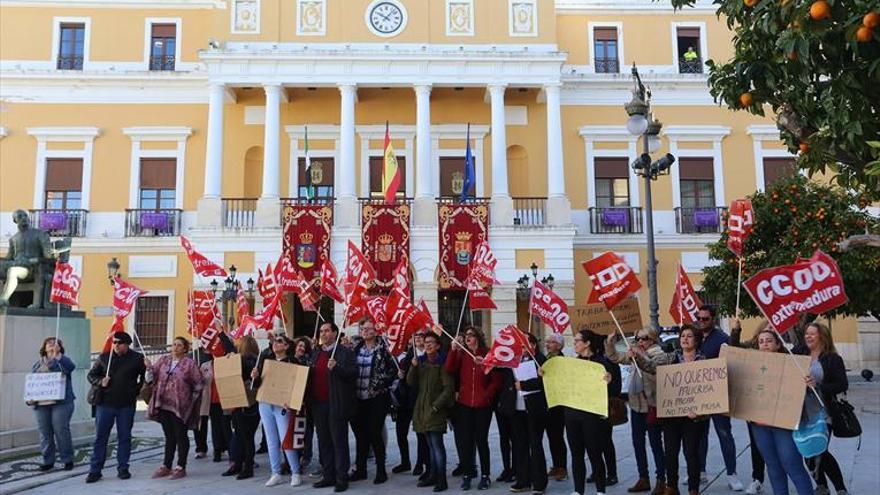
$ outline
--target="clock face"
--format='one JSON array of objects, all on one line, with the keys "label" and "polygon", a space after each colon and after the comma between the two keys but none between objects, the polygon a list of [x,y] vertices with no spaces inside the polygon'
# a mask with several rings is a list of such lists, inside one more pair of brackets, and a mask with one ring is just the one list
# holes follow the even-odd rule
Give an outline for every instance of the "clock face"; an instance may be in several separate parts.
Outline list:
[{"label": "clock face", "polygon": [[368,13],[368,18],[370,26],[380,35],[390,35],[395,33],[402,28],[404,21],[404,13],[399,5],[386,1],[375,3]]}]

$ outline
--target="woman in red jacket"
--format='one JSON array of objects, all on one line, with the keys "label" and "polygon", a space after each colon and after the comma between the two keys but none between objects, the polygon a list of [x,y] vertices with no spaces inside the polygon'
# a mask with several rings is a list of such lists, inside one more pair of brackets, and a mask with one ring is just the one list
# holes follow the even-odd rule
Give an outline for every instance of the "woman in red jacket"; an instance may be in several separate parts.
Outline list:
[{"label": "woman in red jacket", "polygon": [[494,372],[487,374],[482,365],[483,357],[488,352],[483,335],[476,327],[468,326],[463,330],[464,344],[476,360],[472,359],[458,344],[453,344],[445,365],[445,371],[457,379],[459,384],[458,400],[453,415],[454,433],[462,447],[462,454],[459,460],[463,475],[461,490],[469,490],[476,471],[474,464],[474,449],[479,453],[481,473],[478,489],[485,490],[490,486],[490,456],[488,442],[488,434],[491,421],[494,398],[501,385],[501,376]]}]

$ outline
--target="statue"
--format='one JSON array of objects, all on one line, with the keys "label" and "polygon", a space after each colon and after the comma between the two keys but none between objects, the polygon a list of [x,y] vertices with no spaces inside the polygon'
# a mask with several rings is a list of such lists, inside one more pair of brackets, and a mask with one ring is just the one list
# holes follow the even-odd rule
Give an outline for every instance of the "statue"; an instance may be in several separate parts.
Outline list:
[{"label": "statue", "polygon": [[6,259],[0,259],[0,281],[6,281],[0,293],[0,307],[8,306],[11,298],[19,286],[19,282],[31,282],[27,288],[33,292],[33,302],[27,309],[42,309],[48,307],[48,291],[44,290],[51,282],[57,255],[68,252],[72,241],[68,238],[53,243],[46,232],[37,228],[31,228],[29,216],[26,211],[19,209],[13,212],[13,220],[19,231],[10,238]]}]

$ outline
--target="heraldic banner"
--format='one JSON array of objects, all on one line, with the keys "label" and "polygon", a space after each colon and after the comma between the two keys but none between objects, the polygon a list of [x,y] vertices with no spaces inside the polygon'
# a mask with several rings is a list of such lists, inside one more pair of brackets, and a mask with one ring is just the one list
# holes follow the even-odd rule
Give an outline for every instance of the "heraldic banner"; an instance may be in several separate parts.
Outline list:
[{"label": "heraldic banner", "polygon": [[381,203],[371,204],[362,205],[362,252],[377,272],[375,287],[384,291],[391,288],[394,280],[394,271],[402,258],[409,258],[410,224],[411,209],[409,204],[387,204]]},{"label": "heraldic banner", "polygon": [[465,289],[465,283],[469,273],[469,266],[475,250],[478,245],[488,238],[489,209],[487,204],[441,204],[439,208],[439,286],[443,289]]},{"label": "heraldic banner", "polygon": [[332,206],[326,205],[286,205],[284,211],[285,226],[282,241],[282,251],[290,258],[297,270],[301,272],[306,280],[310,281],[320,276],[320,268],[324,261],[329,259],[330,238],[332,226]]}]

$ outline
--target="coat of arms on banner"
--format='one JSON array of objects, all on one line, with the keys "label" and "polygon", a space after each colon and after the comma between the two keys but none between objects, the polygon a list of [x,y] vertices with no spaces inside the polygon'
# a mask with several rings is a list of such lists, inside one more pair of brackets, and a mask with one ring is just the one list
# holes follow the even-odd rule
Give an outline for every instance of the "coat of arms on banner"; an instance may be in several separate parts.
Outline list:
[{"label": "coat of arms on banner", "polygon": [[439,267],[438,280],[440,288],[465,290],[466,282],[477,245],[488,239],[489,209],[487,205],[478,203],[470,204],[450,203],[452,204],[441,204],[438,210],[439,224]]},{"label": "coat of arms on banner", "polygon": [[329,259],[329,244],[332,225],[332,206],[322,205],[289,204],[284,207],[283,213],[285,225],[282,240],[282,253],[293,262],[306,280],[311,281],[320,275],[319,269],[324,260]]},{"label": "coat of arms on banner", "polygon": [[376,247],[377,260],[381,262],[390,262],[396,260],[395,251],[394,238],[395,237],[388,233],[383,233],[378,238],[378,244]]},{"label": "coat of arms on banner", "polygon": [[459,265],[468,266],[471,260],[473,250],[473,245],[471,240],[473,236],[472,232],[463,231],[455,233],[454,254],[455,252],[456,261]]},{"label": "coat of arms on banner", "polygon": [[454,171],[451,176],[451,189],[454,195],[459,196],[462,194],[464,187],[464,174],[459,171]]},{"label": "coat of arms on banner", "polygon": [[371,203],[362,206],[362,250],[365,257],[376,270],[375,287],[383,291],[390,289],[393,285],[395,270],[400,260],[408,256],[409,250],[409,235],[410,205],[404,204]]},{"label": "coat of arms on banner", "polygon": [[310,268],[314,266],[317,260],[317,250],[314,242],[314,235],[310,232],[304,232],[299,235],[300,242],[296,247],[296,260],[299,267],[306,268]]}]

